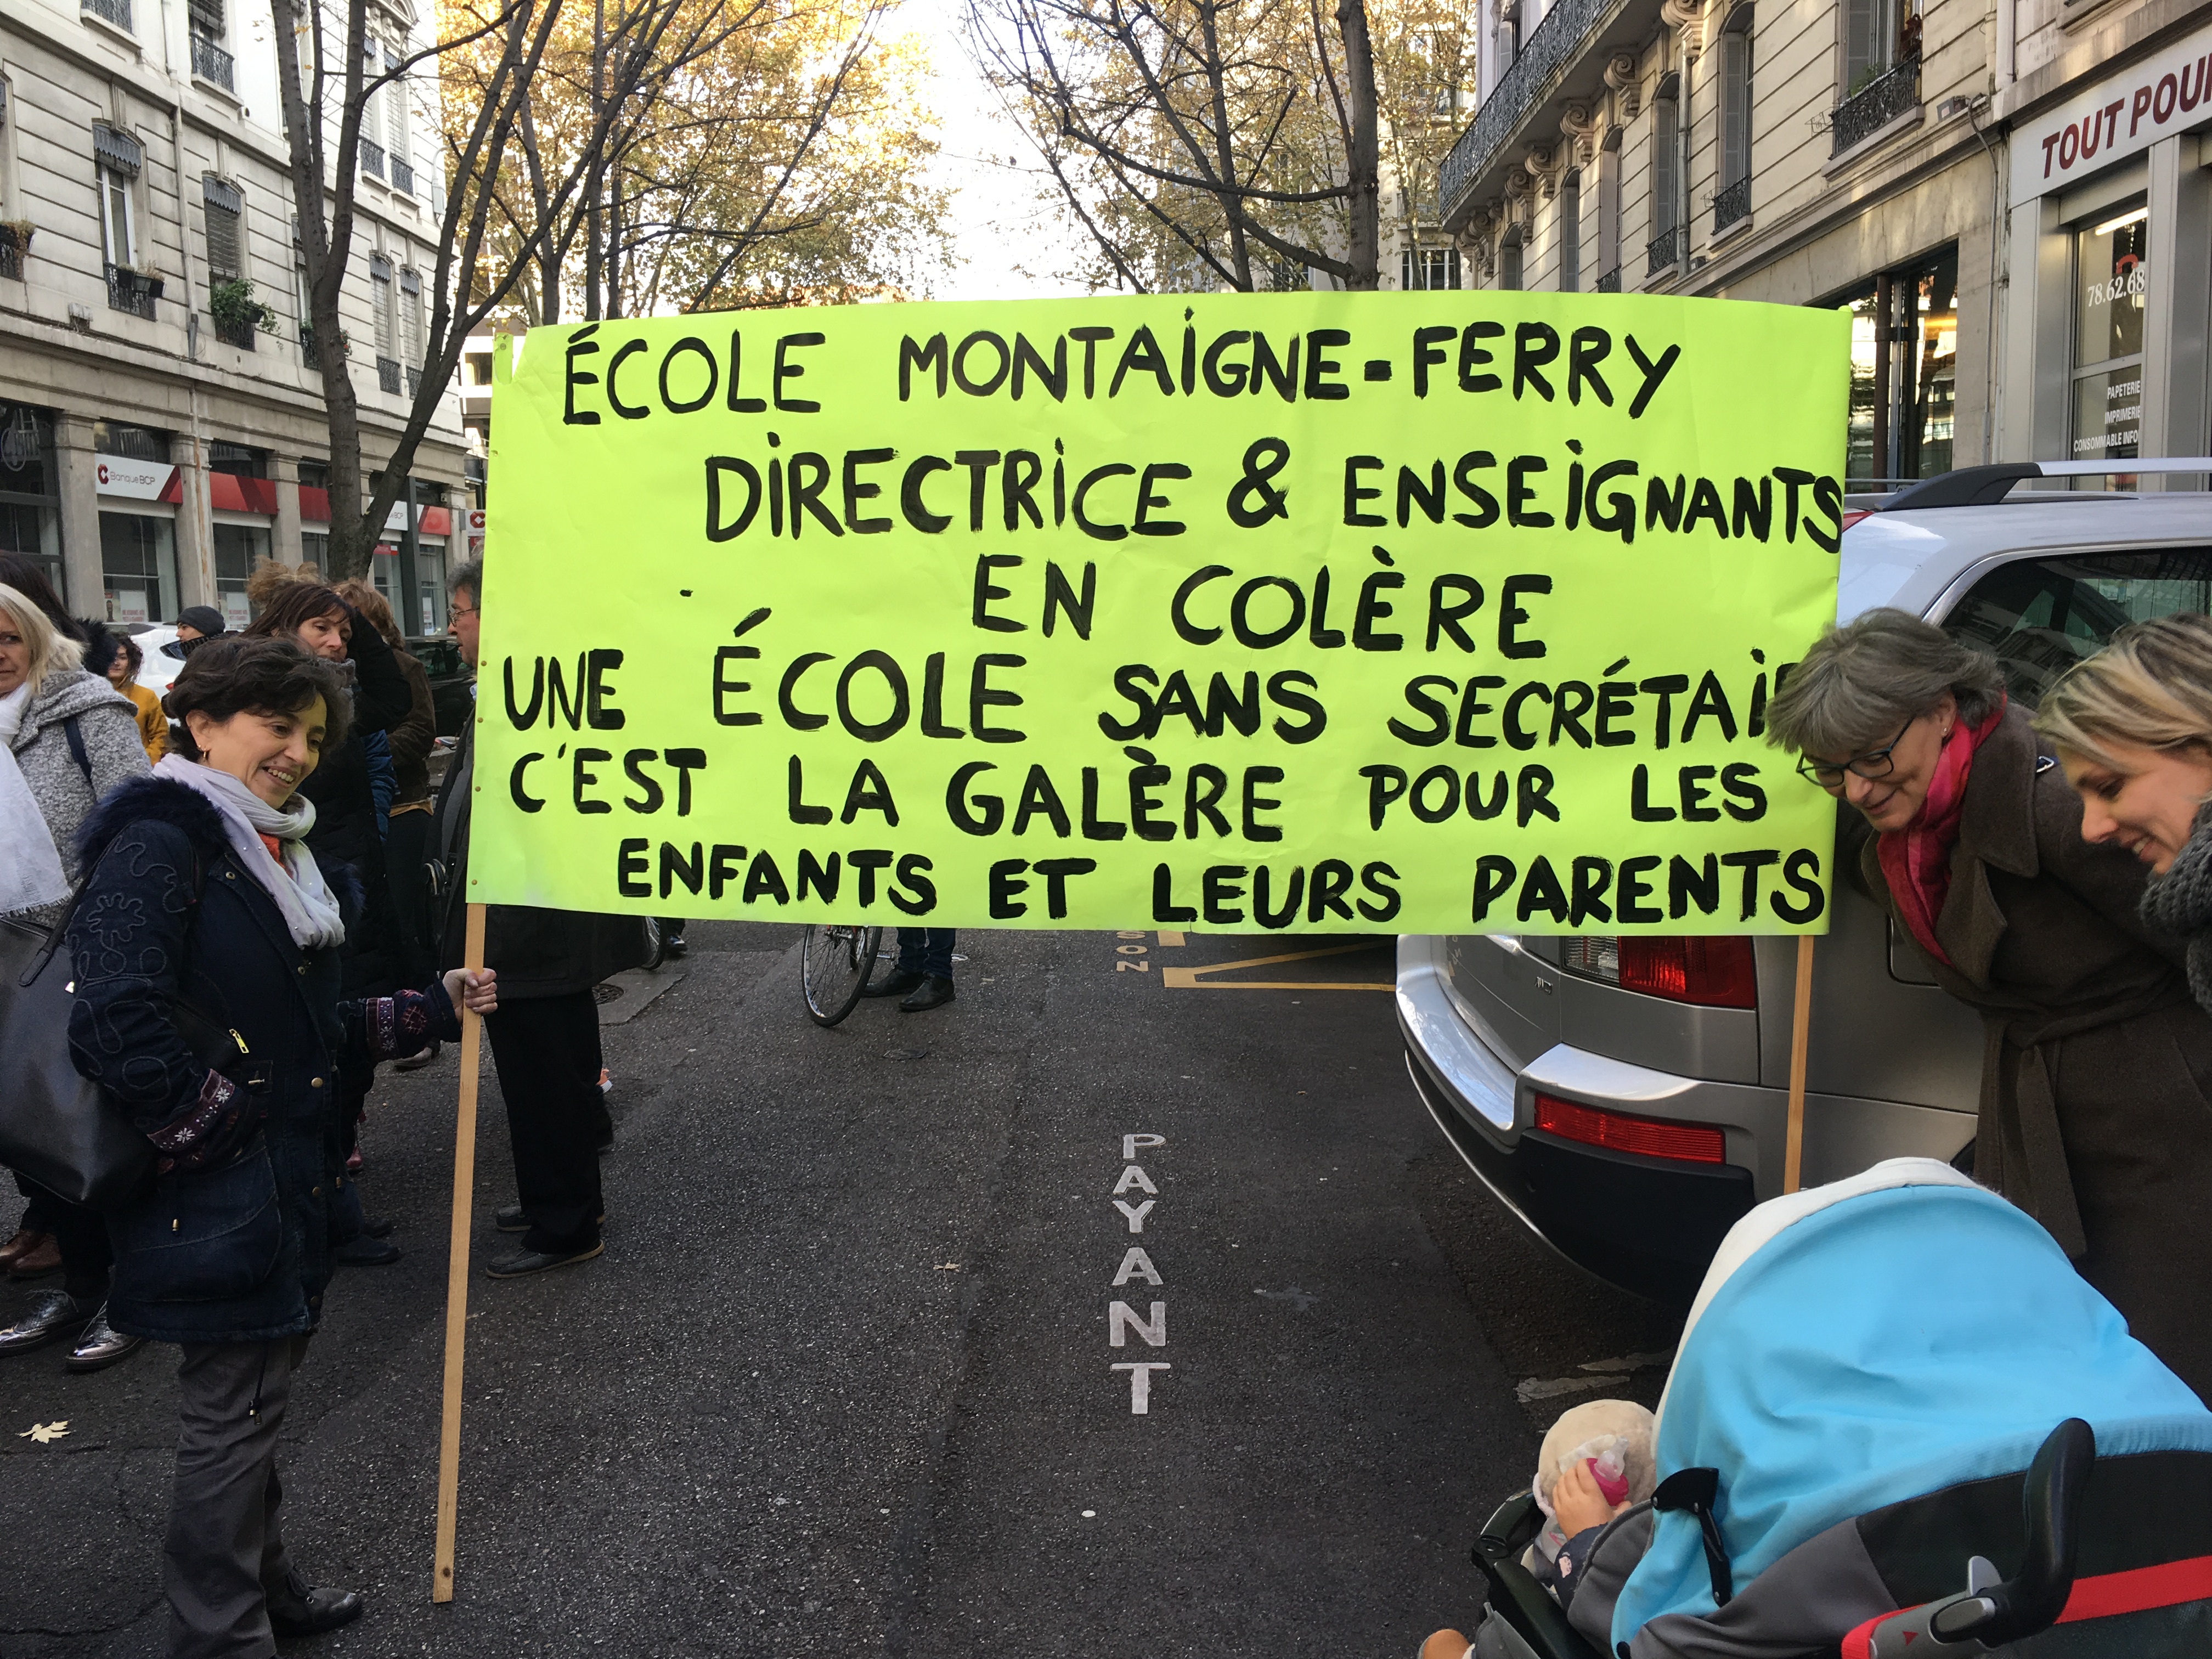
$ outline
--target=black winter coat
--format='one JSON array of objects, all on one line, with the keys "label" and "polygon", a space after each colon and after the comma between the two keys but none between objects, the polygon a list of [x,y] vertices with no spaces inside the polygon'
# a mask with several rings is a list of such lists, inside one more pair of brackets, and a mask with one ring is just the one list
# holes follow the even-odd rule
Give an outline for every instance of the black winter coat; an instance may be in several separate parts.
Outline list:
[{"label": "black winter coat", "polygon": [[[303,951],[293,942],[278,908],[227,844],[219,812],[191,788],[150,776],[121,784],[101,801],[80,833],[79,856],[93,875],[67,933],[76,986],[69,1036],[76,1068],[117,1098],[162,1155],[154,1188],[106,1216],[116,1253],[108,1316],[122,1332],[173,1342],[257,1342],[305,1334],[317,1325],[329,1276],[329,1204],[343,1179],[337,1075],[341,1063],[363,1066],[419,1051],[435,1037],[458,1038],[458,1020],[441,988],[342,1004],[337,951]],[[239,1059],[212,1073],[193,1057],[174,1024],[179,1003],[243,1043]]]},{"label": "black winter coat", "polygon": [[[586,991],[619,970],[643,965],[648,951],[642,918],[495,904],[488,909],[485,965],[497,970],[500,994],[505,1002],[542,999]],[[437,801],[431,844],[443,869],[438,963],[441,969],[464,965],[475,716],[471,715]]]}]

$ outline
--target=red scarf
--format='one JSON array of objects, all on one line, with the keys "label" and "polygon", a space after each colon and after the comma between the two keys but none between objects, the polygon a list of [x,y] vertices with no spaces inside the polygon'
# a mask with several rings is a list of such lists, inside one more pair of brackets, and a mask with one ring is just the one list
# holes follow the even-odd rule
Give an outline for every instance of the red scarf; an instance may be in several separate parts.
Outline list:
[{"label": "red scarf", "polygon": [[1878,860],[1899,915],[1923,951],[1947,967],[1952,963],[1936,937],[1936,922],[1946,902],[1951,878],[1951,855],[1959,836],[1967,785],[1974,753],[1999,725],[2008,702],[2002,696],[1996,708],[1976,727],[1958,723],[1942,745],[1920,811],[1904,830],[1881,833],[1877,842]]}]

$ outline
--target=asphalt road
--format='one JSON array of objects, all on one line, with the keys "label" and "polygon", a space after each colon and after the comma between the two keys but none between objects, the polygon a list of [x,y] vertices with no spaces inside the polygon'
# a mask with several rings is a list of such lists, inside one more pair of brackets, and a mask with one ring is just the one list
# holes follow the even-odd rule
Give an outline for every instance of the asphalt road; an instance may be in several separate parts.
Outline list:
[{"label": "asphalt road", "polygon": [[[1528,1480],[1540,1427],[1565,1406],[1601,1392],[1654,1400],[1677,1321],[1589,1282],[1528,1240],[1450,1153],[1406,1080],[1389,995],[1392,941],[1093,933],[967,933],[956,1004],[923,1016],[869,1002],[834,1030],[812,1026],[799,1004],[794,930],[713,923],[691,928],[692,953],[606,1007],[618,1145],[607,1161],[608,1253],[599,1261],[525,1282],[471,1281],[456,1601],[428,1602],[456,1064],[385,1079],[363,1134],[369,1207],[398,1219],[399,1265],[343,1271],[285,1423],[286,1536],[309,1576],[369,1594],[362,1623],[290,1651],[342,1654],[1069,1656],[1406,1656],[1431,1628],[1467,1617],[1475,1583],[1466,1551],[1488,1507]],[[113,1371],[70,1378],[54,1348],[0,1364],[0,1659],[159,1654],[161,1543],[174,1424],[171,1352],[152,1348]],[[488,1059],[475,1212],[478,1261],[496,1244],[489,1212],[512,1195],[503,1117]],[[68,1435],[40,1444],[22,1431],[59,1419]]]}]

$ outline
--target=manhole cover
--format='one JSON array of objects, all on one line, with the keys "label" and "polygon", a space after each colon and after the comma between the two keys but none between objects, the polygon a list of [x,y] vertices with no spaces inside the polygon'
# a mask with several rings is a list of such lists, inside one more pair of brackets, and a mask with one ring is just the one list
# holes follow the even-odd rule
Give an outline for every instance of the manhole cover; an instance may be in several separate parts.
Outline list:
[{"label": "manhole cover", "polygon": [[925,1048],[900,1048],[886,1051],[885,1057],[896,1060],[915,1060],[926,1057],[929,1051]]},{"label": "manhole cover", "polygon": [[595,986],[592,993],[595,1002],[599,1004],[607,1004],[620,999],[625,994],[623,988],[611,982],[603,982]]}]

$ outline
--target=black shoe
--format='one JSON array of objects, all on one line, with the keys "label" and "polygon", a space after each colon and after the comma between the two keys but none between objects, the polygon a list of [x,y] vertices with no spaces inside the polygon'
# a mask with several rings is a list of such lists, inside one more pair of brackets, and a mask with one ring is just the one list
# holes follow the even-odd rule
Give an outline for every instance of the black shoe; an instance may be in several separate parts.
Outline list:
[{"label": "black shoe", "polygon": [[393,1231],[394,1222],[388,1217],[364,1218],[362,1231],[370,1238],[380,1239],[386,1237]]},{"label": "black shoe", "polygon": [[495,1227],[500,1233],[516,1234],[527,1231],[531,1224],[527,1215],[520,1205],[501,1207],[495,1214]]},{"label": "black shoe", "polygon": [[72,1373],[82,1374],[95,1371],[122,1362],[143,1346],[146,1339],[118,1333],[109,1324],[105,1304],[77,1339],[64,1369]]},{"label": "black shoe", "polygon": [[331,1247],[331,1257],[336,1264],[356,1266],[378,1266],[389,1265],[398,1261],[402,1253],[398,1248],[386,1241],[364,1234]]},{"label": "black shoe", "polygon": [[919,972],[900,969],[884,979],[872,981],[860,993],[863,998],[878,998],[904,996],[923,983],[925,976]]},{"label": "black shoe", "polygon": [[33,1292],[18,1320],[0,1331],[0,1354],[27,1352],[61,1339],[81,1328],[88,1312],[76,1298],[62,1290],[46,1290]]},{"label": "black shoe", "polygon": [[272,1632],[279,1638],[294,1638],[325,1633],[356,1620],[365,1608],[362,1596],[357,1592],[318,1588],[307,1590],[303,1598],[293,1603],[270,1602],[268,1612]]},{"label": "black shoe", "polygon": [[664,945],[665,955],[670,957],[681,957],[688,952],[688,945],[682,934],[679,933],[665,938]]},{"label": "black shoe", "polygon": [[488,1275],[495,1279],[518,1278],[586,1261],[603,1254],[603,1242],[594,1241],[586,1246],[549,1252],[525,1249],[514,1255],[489,1263],[485,1270]]},{"label": "black shoe", "polygon": [[899,1005],[901,1012],[914,1012],[931,1010],[954,1000],[956,994],[953,981],[950,978],[933,975],[920,979],[920,983]]}]

